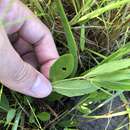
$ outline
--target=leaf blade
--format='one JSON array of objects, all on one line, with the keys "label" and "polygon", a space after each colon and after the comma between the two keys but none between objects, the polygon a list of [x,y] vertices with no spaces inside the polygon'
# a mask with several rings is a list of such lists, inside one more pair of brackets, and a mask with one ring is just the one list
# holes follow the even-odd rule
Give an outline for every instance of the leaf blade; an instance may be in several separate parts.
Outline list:
[{"label": "leaf blade", "polygon": [[77,80],[68,80],[60,81],[54,84],[53,83],[54,91],[56,92],[69,97],[79,96],[93,92],[97,90],[97,87],[96,87],[88,81],[86,80],[81,80],[75,79]]},{"label": "leaf blade", "polygon": [[74,65],[74,59],[72,54],[66,54],[62,56],[53,64],[52,68],[51,66],[50,75],[50,79],[53,81],[61,80],[64,79],[70,75],[71,75],[72,71],[73,73]]}]

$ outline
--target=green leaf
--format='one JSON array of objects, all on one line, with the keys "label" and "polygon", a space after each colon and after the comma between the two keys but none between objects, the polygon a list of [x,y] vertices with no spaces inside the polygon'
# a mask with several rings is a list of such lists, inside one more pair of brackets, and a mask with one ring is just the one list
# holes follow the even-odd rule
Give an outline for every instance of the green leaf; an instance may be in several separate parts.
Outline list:
[{"label": "green leaf", "polygon": [[121,47],[115,52],[114,52],[104,60],[101,62],[101,64],[104,63],[115,60],[119,60],[120,59],[125,55],[129,53],[130,53],[130,42],[128,42],[128,43]]},{"label": "green leaf", "polygon": [[4,93],[2,93],[0,101],[0,109],[1,109],[8,112],[9,108],[10,109],[8,100]]},{"label": "green leaf", "polygon": [[100,75],[93,78],[93,81],[100,81],[98,82],[107,81],[111,81],[112,82],[117,81],[126,80],[130,79],[130,69],[126,69],[124,70],[120,70],[112,73]]},{"label": "green leaf", "polygon": [[[29,119],[29,123],[31,123],[31,124],[36,122],[35,119],[35,117],[32,111],[30,113]],[[34,113],[35,111],[35,109],[33,108]]]},{"label": "green leaf", "polygon": [[50,114],[47,112],[42,112],[37,115],[37,116],[40,120],[44,122],[45,121],[49,121],[50,119]]},{"label": "green leaf", "polygon": [[86,38],[85,33],[85,25],[83,24],[84,25],[80,25],[82,26],[80,34],[80,45],[81,51],[84,51],[85,47],[85,43],[86,39],[84,38]]},{"label": "green leaf", "polygon": [[74,59],[72,54],[66,54],[62,56],[53,64],[52,68],[51,66],[50,75],[50,79],[53,81],[60,80],[64,79],[70,75],[71,75],[72,71],[73,73],[74,65]]},{"label": "green leaf", "polygon": [[18,126],[20,119],[21,115],[21,111],[19,111],[16,115],[16,116],[13,127],[12,126],[12,130],[18,130]]},{"label": "green leaf", "polygon": [[92,84],[88,81],[86,80],[81,80],[78,79],[74,80],[68,80],[60,81],[53,83],[54,91],[61,94],[69,97],[78,96],[86,94],[93,92],[97,90],[97,87]]},{"label": "green leaf", "polygon": [[122,69],[124,69],[130,67],[130,59],[122,59],[124,60],[119,60],[106,63],[103,64],[97,67],[92,70],[87,74],[86,73],[86,77],[91,77],[99,75],[106,74],[121,70]]},{"label": "green leaf", "polygon": [[68,44],[69,52],[73,55],[74,59],[74,65],[73,74],[72,72],[73,76],[76,72],[78,67],[78,52],[77,54],[78,50],[77,45],[71,29],[71,27],[65,13],[62,2],[61,0],[56,0],[56,2],[57,8],[61,18],[62,23],[66,36],[66,37]]},{"label": "green leaf", "polygon": [[99,64],[95,67],[92,68],[82,73],[81,75],[85,75],[92,70],[93,70],[98,66],[100,66],[100,65],[105,63],[115,61],[113,60],[118,60],[122,59],[122,57],[130,53],[130,42],[127,43],[127,44],[121,47],[116,51],[111,54],[111,55],[106,58],[100,54],[98,54],[98,53],[91,50],[87,48],[87,50],[93,53],[94,53],[99,56],[105,59]]},{"label": "green leaf", "polygon": [[79,23],[83,23],[86,22],[91,19],[95,18],[104,13],[111,10],[119,8],[122,6],[124,6],[126,4],[130,3],[130,0],[117,0],[119,1],[114,2],[116,1],[110,3],[104,7],[100,8],[97,9],[89,13],[86,13],[83,17],[81,14],[81,16],[78,20],[74,21],[72,25]]},{"label": "green leaf", "polygon": [[102,87],[113,90],[119,90],[130,91],[130,80],[125,80],[121,81],[113,82],[109,81],[95,82],[94,83],[98,85],[100,87]]},{"label": "green leaf", "polygon": [[8,124],[12,121],[15,116],[16,110],[14,109],[10,109],[7,114],[6,120],[6,124]]}]

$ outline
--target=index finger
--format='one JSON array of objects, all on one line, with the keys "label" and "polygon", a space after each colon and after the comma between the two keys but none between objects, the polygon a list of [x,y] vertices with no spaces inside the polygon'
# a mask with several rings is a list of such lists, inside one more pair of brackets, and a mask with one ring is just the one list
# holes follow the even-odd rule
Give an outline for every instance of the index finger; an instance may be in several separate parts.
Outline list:
[{"label": "index finger", "polygon": [[[19,35],[25,40],[30,43],[34,45],[36,54],[39,62],[41,65],[41,70],[44,75],[48,77],[49,73],[49,70],[51,66],[54,62],[59,56],[57,50],[52,36],[48,28],[32,13],[22,2],[18,1],[17,2],[15,6],[16,7],[17,5],[18,10],[16,14],[15,15],[19,18],[21,14],[21,17],[25,17],[25,19],[23,23],[19,29]],[[29,19],[28,17],[29,15]]]}]

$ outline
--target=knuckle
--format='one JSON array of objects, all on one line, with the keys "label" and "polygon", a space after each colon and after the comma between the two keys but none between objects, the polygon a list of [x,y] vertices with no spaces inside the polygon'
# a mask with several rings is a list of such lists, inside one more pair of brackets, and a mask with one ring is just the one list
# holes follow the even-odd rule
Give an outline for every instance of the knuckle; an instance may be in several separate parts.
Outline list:
[{"label": "knuckle", "polygon": [[17,69],[15,75],[14,73],[13,80],[16,82],[20,82],[18,83],[23,82],[28,79],[29,79],[31,69],[31,65],[30,67],[27,63],[24,63],[22,66]]}]

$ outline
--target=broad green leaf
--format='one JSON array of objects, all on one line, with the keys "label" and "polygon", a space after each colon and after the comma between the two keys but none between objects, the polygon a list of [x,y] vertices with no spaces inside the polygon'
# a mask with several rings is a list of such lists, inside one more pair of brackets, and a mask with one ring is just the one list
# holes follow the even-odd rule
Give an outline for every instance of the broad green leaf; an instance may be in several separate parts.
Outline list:
[{"label": "broad green leaf", "polygon": [[119,90],[130,91],[130,80],[125,80],[121,81],[113,82],[109,81],[95,82],[94,83],[98,85],[100,87],[102,87],[113,90]]},{"label": "broad green leaf", "polygon": [[50,114],[47,112],[42,112],[38,114],[37,117],[42,121],[49,121],[50,119]]},{"label": "broad green leaf", "polygon": [[124,69],[126,70],[121,70],[111,73],[100,75],[93,78],[94,81],[101,81],[99,82],[104,81],[111,81],[112,82],[117,81],[126,80],[130,79],[130,69]]},{"label": "broad green leaf", "polygon": [[92,70],[87,74],[86,73],[86,77],[91,77],[99,75],[106,74],[121,70],[122,69],[124,69],[130,67],[130,59],[123,59],[121,60],[114,61],[106,63],[105,63],[99,66]]},{"label": "broad green leaf", "polygon": [[6,120],[6,124],[8,124],[12,121],[15,116],[16,110],[14,109],[10,109],[7,114]]},{"label": "broad green leaf", "polygon": [[4,93],[2,93],[0,101],[0,109],[1,109],[8,112],[9,108],[10,109],[8,100]]},{"label": "broad green leaf", "polygon": [[65,79],[66,77],[70,76],[73,71],[74,67],[74,59],[72,54],[66,54],[62,56],[53,64],[52,68],[51,66],[50,75],[50,79],[53,81]]},{"label": "broad green leaf", "polygon": [[68,80],[60,81],[53,83],[54,89],[54,91],[61,94],[69,97],[78,96],[86,94],[93,92],[97,90],[97,87],[90,83],[89,81],[85,80],[80,80],[76,79],[78,80]]},{"label": "broad green leaf", "polygon": [[73,55],[74,59],[74,67],[72,75],[74,75],[76,73],[78,66],[78,53],[77,55],[78,50],[76,42],[72,32],[71,27],[65,13],[62,2],[61,0],[56,0],[56,3],[58,11],[60,15],[62,24],[66,35],[66,37],[68,44],[69,52]]}]

